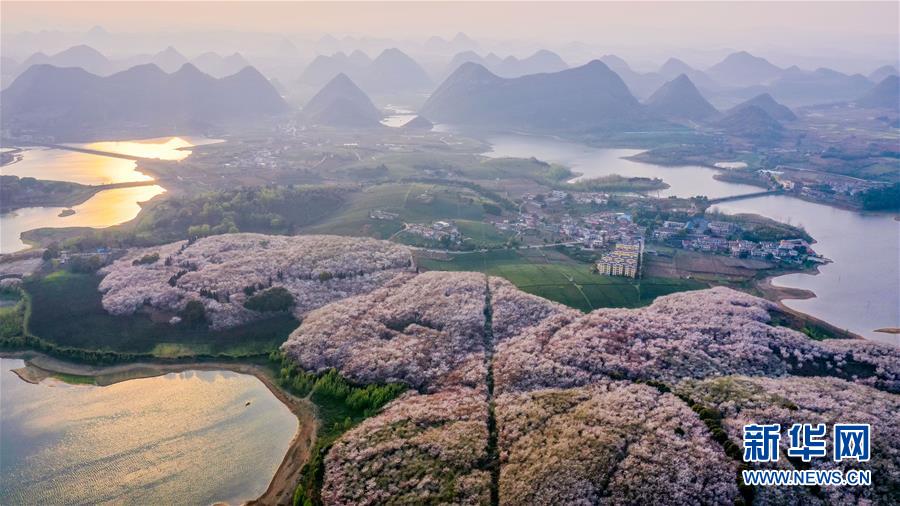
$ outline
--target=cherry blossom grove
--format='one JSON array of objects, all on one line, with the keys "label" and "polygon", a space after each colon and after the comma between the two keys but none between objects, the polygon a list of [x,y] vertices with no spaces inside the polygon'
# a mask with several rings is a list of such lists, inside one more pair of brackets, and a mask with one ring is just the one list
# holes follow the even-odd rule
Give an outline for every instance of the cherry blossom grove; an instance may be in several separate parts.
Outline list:
[{"label": "cherry blossom grove", "polygon": [[[373,292],[332,303],[310,313],[283,348],[304,368],[321,371],[334,368],[358,383],[401,381],[425,393],[409,393],[340,438],[326,459],[323,499],[326,504],[368,504],[387,501],[420,502],[487,503],[491,469],[483,459],[499,454],[497,492],[500,504],[631,504],[660,502],[732,504],[741,498],[737,477],[740,464],[715,435],[708,413],[723,413],[724,427],[733,440],[740,424],[748,420],[829,421],[821,409],[865,414],[862,421],[878,427],[896,423],[898,396],[893,392],[900,369],[896,348],[862,341],[813,341],[803,334],[771,324],[772,303],[725,288],[663,296],[649,307],[635,310],[600,309],[587,315],[522,292],[504,280],[471,273],[430,273],[399,277]],[[885,457],[876,472],[895,490],[898,468],[896,428],[882,431],[877,452]],[[741,397],[721,397],[723,376],[737,373],[760,394],[750,403]],[[757,504],[776,504],[792,498],[802,503],[817,501],[791,489],[754,491]],[[830,503],[859,499],[883,502],[886,492],[879,490],[857,497],[846,491],[831,491]],[[497,427],[496,447],[491,451],[490,426]],[[493,376],[495,397],[486,384]],[[856,406],[869,400],[868,412]]]},{"label": "cherry blossom grove", "polygon": [[408,394],[387,405],[381,414],[367,420],[344,435],[331,449],[326,458],[326,468],[322,497],[324,503],[346,505],[451,503],[466,505],[489,504],[491,475],[481,467],[486,458],[488,435],[488,411],[484,393],[466,388],[454,387],[438,393],[426,395]]},{"label": "cherry blossom grove", "polygon": [[428,272],[414,277],[400,278],[371,293],[342,300],[311,312],[296,331],[291,334],[283,349],[307,370],[321,371],[335,367],[347,378],[361,383],[399,381],[418,389],[432,390],[454,384],[481,387],[484,383],[484,312],[486,281],[483,275],[475,273]]},{"label": "cherry blossom grove", "polygon": [[900,348],[861,340],[815,340],[774,322],[775,303],[722,287],[665,296],[640,309],[599,309],[587,314],[521,291],[504,279],[471,272],[414,272],[410,248],[383,241],[329,236],[293,237],[233,234],[131,251],[103,270],[103,305],[112,314],[130,314],[147,308],[175,315],[191,301],[201,301],[212,328],[226,328],[264,317],[244,304],[255,294],[281,286],[293,296],[293,313],[302,320],[281,348],[303,370],[321,373],[333,369],[355,384],[399,382],[411,390],[341,436],[326,453],[321,498],[326,505],[405,503],[491,504],[492,496],[502,504],[733,504],[746,498],[738,483],[740,462],[733,456],[744,423],[870,423],[874,427],[872,468],[876,485],[869,488],[838,487],[819,492],[781,487],[753,490],[756,504],[802,503],[887,504],[900,487]]},{"label": "cherry blossom grove", "polygon": [[[864,463],[849,461],[834,463],[831,457],[831,442],[826,438],[828,457],[812,459],[809,465],[816,469],[872,469],[872,487],[824,487],[816,494],[807,487],[759,487],[756,491],[758,504],[811,504],[823,502],[827,504],[895,504],[900,490],[900,396],[835,378],[788,377],[780,378],[730,376],[704,380],[684,380],[676,387],[676,392],[721,412],[724,429],[735,444],[741,444],[743,424],[780,424],[783,432],[780,443],[783,456],[789,445],[787,430],[794,423],[826,424],[829,429],[836,423],[864,423],[872,426],[871,461]],[[784,460],[779,460],[781,467],[790,468],[791,464]]]},{"label": "cherry blossom grove", "polygon": [[105,310],[116,315],[128,315],[147,307],[174,314],[192,300],[201,301],[212,328],[221,329],[249,322],[262,317],[259,313],[246,309],[243,304],[254,291],[277,287],[286,288],[294,298],[293,313],[298,317],[329,302],[373,290],[411,267],[411,256],[408,248],[388,242],[370,239],[333,236],[270,236],[258,234],[226,234],[200,239],[192,243],[183,241],[161,246],[132,250],[100,272],[105,275],[100,285]]},{"label": "cherry blossom grove", "polygon": [[668,504],[733,504],[738,492],[735,480],[735,464],[711,438],[705,426],[688,406],[672,394],[662,393],[651,387],[624,382],[605,381],[585,388],[540,390],[526,393],[503,394],[497,401],[501,471],[499,485],[501,504],[640,504],[659,503],[662,497]]},{"label": "cherry blossom grove", "polygon": [[791,374],[847,377],[892,391],[900,391],[900,348],[875,343],[831,341],[819,342],[789,328],[771,326],[769,311],[775,307],[771,302],[719,286],[709,290],[680,293],[661,297],[648,307],[639,309],[598,309],[586,315],[561,314],[551,317],[516,337],[498,344],[495,371],[498,387],[505,390],[580,386],[602,378],[652,379],[665,381],[733,374],[776,376]]}]

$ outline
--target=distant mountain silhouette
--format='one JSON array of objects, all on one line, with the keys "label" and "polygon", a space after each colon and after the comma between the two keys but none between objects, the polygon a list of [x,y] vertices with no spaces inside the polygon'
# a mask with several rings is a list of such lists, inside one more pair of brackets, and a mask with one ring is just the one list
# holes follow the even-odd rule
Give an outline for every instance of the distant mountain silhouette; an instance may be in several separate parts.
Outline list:
[{"label": "distant mountain silhouette", "polygon": [[46,64],[53,65],[59,67],[79,67],[91,73],[99,75],[106,75],[114,70],[114,66],[103,54],[91,47],[86,45],[77,45],[50,56],[40,52],[34,54],[24,61],[19,69],[20,72],[23,72],[33,65]]},{"label": "distant mountain silhouette", "polygon": [[658,69],[658,74],[667,79],[672,79],[682,74],[686,75],[699,89],[708,89],[713,90],[720,87],[714,80],[701,70],[692,67],[683,61],[674,57],[669,59]]},{"label": "distant mountain silhouette", "polygon": [[502,59],[492,53],[483,58],[473,51],[467,51],[456,54],[448,65],[446,71],[447,77],[463,64],[468,62],[477,63],[484,66],[493,73],[499,76],[512,78],[530,74],[557,72],[569,68],[565,61],[556,53],[546,50],[540,50],[522,60],[513,56]]},{"label": "distant mountain silhouette", "polygon": [[384,51],[372,61],[361,51],[355,51],[349,56],[342,52],[335,53],[330,56],[319,55],[309,64],[300,77],[300,83],[318,87],[330,81],[339,74],[344,74],[349,77],[368,93],[375,94],[386,94],[429,90],[433,84],[430,78],[418,63],[400,50],[391,48]]},{"label": "distant mountain silhouette", "polygon": [[896,75],[891,75],[886,77],[868,92],[855,101],[858,106],[869,108],[886,108],[896,110],[900,109],[900,78]]},{"label": "distant mountain silhouette", "polygon": [[372,127],[379,126],[382,115],[367,96],[347,75],[340,73],[330,81],[307,103],[302,112],[311,123],[321,125],[345,127]]},{"label": "distant mountain silhouette", "polygon": [[234,53],[230,56],[224,57],[214,52],[202,53],[190,62],[203,72],[209,74],[214,77],[222,77],[234,74],[251,64],[239,53]]},{"label": "distant mountain silhouette", "polygon": [[372,60],[367,54],[360,50],[355,50],[348,56],[348,62],[352,65],[359,68],[364,68],[372,64]]},{"label": "distant mountain silhouette", "polygon": [[784,127],[761,108],[754,104],[732,111],[715,124],[728,134],[752,140],[759,143],[772,142],[776,141],[782,137]]},{"label": "distant mountain silhouette", "polygon": [[153,63],[165,72],[171,73],[181,68],[184,64],[188,63],[188,59],[173,47],[169,45],[167,48],[157,53],[151,57],[149,63]]},{"label": "distant mountain silhouette", "polygon": [[811,71],[806,71],[793,67],[784,71],[781,77],[770,83],[766,90],[777,100],[799,106],[854,100],[867,91],[874,87],[874,83],[861,74],[848,75],[831,69],[821,68]]},{"label": "distant mountain silhouette", "polygon": [[221,79],[216,79],[201,72],[192,64],[185,64],[176,72],[168,74],[155,65],[145,64],[105,77],[98,76],[79,68],[62,68],[49,65],[34,65],[17,78],[2,94],[4,128],[27,130],[62,138],[89,138],[92,132],[125,132],[133,130],[164,133],[181,133],[233,121],[253,119],[286,111],[287,104],[265,78],[252,67],[247,67],[238,73]]},{"label": "distant mountain silhouette", "polygon": [[774,119],[778,121],[793,121],[797,119],[796,115],[787,107],[775,101],[773,97],[766,92],[739,104],[726,112],[729,115],[734,114],[744,108],[752,106],[757,107],[761,109]]},{"label": "distant mountain silhouette", "polygon": [[379,93],[403,91],[418,91],[430,89],[433,84],[425,71],[417,62],[400,50],[395,48],[385,50],[374,59],[363,75],[363,87],[370,93]]},{"label": "distant mountain silhouette", "polygon": [[866,77],[870,80],[875,83],[880,83],[883,79],[892,75],[900,75],[900,72],[896,66],[892,65],[885,65],[875,70]]},{"label": "distant mountain silhouette", "polygon": [[650,111],[663,117],[671,119],[699,121],[715,115],[719,112],[704,98],[691,81],[684,73],[666,83],[650,96],[645,103]]},{"label": "distant mountain silhouette", "polygon": [[313,86],[321,86],[333,79],[337,75],[343,73],[349,76],[353,76],[358,77],[360,72],[369,65],[361,66],[356,66],[344,52],[338,52],[329,56],[323,55],[319,55],[306,67],[301,75],[300,80],[302,83]]},{"label": "distant mountain silhouette", "polygon": [[425,49],[430,51],[443,53],[453,51],[462,51],[473,50],[478,47],[478,43],[460,31],[449,41],[439,36],[431,36],[424,44]]},{"label": "distant mountain silhouette", "polygon": [[729,54],[725,59],[709,68],[706,73],[713,79],[721,83],[736,86],[746,86],[765,83],[774,80],[781,75],[782,69],[772,64],[764,58],[755,56],[745,51]]},{"label": "distant mountain silhouette", "polygon": [[632,69],[626,61],[615,55],[604,55],[599,59],[617,74],[625,82],[631,93],[640,98],[646,98],[666,82],[666,78],[659,74],[655,73],[640,73]]},{"label": "distant mountain silhouette", "polygon": [[647,124],[648,117],[642,107],[629,91],[620,77],[600,61],[595,60],[583,66],[554,73],[528,75],[516,78],[502,78],[492,73],[483,66],[475,63],[465,63],[441,84],[421,109],[422,114],[431,119],[441,122],[497,127],[519,128],[531,130],[578,131],[613,130]]},{"label": "distant mountain silhouette", "polygon": [[508,57],[492,67],[495,73],[504,77],[517,77],[530,74],[558,72],[569,68],[565,61],[557,54],[548,50],[542,49],[523,59],[519,59],[512,56]]}]

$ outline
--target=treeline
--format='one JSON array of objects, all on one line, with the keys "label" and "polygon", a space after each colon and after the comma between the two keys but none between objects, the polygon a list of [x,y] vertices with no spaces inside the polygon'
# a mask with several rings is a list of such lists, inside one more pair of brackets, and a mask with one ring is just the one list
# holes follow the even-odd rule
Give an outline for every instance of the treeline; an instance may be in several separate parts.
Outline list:
[{"label": "treeline", "polygon": [[24,207],[45,206],[69,206],[82,202],[93,195],[94,191],[91,187],[71,182],[40,180],[30,177],[20,177],[3,174],[0,178],[0,211],[5,212]]},{"label": "treeline", "polygon": [[186,239],[227,233],[248,232],[275,234],[293,234],[300,228],[318,221],[336,210],[343,204],[348,193],[356,187],[331,185],[326,186],[280,185],[278,186],[248,187],[168,198],[150,206],[137,217],[135,224],[88,232],[65,243],[66,248],[87,251],[103,247],[149,246]]},{"label": "treeline", "polygon": [[317,406],[321,423],[309,460],[302,468],[300,480],[293,495],[293,506],[321,505],[321,489],[324,477],[324,460],[327,453],[339,436],[366,418],[373,415],[381,408],[406,390],[406,386],[395,383],[385,384],[355,385],[349,382],[333,369],[323,374],[310,373],[303,370],[290,358],[280,351],[274,351],[268,356],[278,371],[278,382],[281,387],[300,397],[308,397]]},{"label": "treeline", "polygon": [[615,174],[605,176],[581,180],[573,183],[561,183],[556,185],[557,189],[573,191],[604,192],[645,192],[665,189],[670,186],[658,178],[634,177],[627,177]]},{"label": "treeline", "polygon": [[892,185],[878,188],[874,188],[860,193],[858,197],[860,203],[865,210],[892,211],[900,210],[900,183],[894,183]]},{"label": "treeline", "polygon": [[486,188],[476,183],[469,181],[438,178],[418,177],[402,178],[400,181],[405,183],[409,182],[416,183],[436,184],[448,186],[455,186],[470,189],[485,198],[495,202],[505,209],[511,211],[515,211],[519,208],[515,203],[492,190]]}]

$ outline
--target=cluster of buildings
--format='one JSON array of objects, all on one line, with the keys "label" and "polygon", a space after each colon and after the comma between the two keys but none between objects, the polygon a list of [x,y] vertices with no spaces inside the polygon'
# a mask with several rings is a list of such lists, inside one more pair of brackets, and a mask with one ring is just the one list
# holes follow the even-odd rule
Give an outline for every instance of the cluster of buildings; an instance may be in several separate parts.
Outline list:
[{"label": "cluster of buildings", "polygon": [[596,265],[599,273],[604,275],[636,278],[640,271],[640,267],[643,250],[643,241],[639,240],[629,243],[616,243],[614,249],[610,252],[603,254]]},{"label": "cluster of buildings", "polygon": [[807,242],[801,239],[792,239],[775,242],[769,241],[731,240],[727,238],[743,230],[737,223],[721,221],[710,221],[700,218],[687,222],[667,221],[660,227],[653,231],[652,236],[654,240],[684,249],[716,254],[729,254],[735,257],[764,259],[790,263],[802,263],[807,260],[818,262],[825,262],[809,246]]},{"label": "cluster of buildings", "polygon": [[398,213],[390,212],[378,209],[376,209],[369,212],[369,218],[377,220],[392,221],[396,220],[400,217]]},{"label": "cluster of buildings", "polygon": [[609,193],[585,192],[571,193],[560,190],[553,190],[547,194],[537,194],[527,193],[522,196],[523,200],[527,203],[535,205],[541,208],[555,208],[560,207],[569,200],[574,203],[584,205],[606,205],[609,201]]},{"label": "cluster of buildings", "polygon": [[532,231],[562,238],[579,243],[584,247],[590,249],[599,248],[615,242],[632,242],[638,240],[643,240],[645,229],[633,223],[631,215],[621,212],[599,212],[576,218],[566,214],[562,215],[556,222],[547,222],[541,216],[531,213],[521,212],[516,220],[512,221],[506,219],[494,222],[494,226],[500,230],[521,233]]},{"label": "cluster of buildings", "polygon": [[432,240],[445,242],[456,243],[461,240],[461,235],[456,225],[451,222],[443,221],[436,221],[430,224],[408,224],[405,231],[411,234],[416,235]]},{"label": "cluster of buildings", "polygon": [[729,254],[735,257],[754,258],[792,264],[801,264],[808,260],[813,262],[824,263],[825,259],[815,253],[806,241],[799,239],[782,240],[777,242],[769,241],[758,242],[743,240],[728,240],[717,237],[702,236],[693,238],[681,240],[681,248],[711,253]]}]

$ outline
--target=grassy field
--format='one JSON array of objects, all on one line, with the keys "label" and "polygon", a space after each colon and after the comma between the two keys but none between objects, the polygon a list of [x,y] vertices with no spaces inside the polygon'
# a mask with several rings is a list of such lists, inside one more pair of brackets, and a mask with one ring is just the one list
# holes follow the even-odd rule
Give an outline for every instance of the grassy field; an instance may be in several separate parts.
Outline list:
[{"label": "grassy field", "polygon": [[585,312],[602,307],[639,307],[650,303],[655,297],[681,291],[707,288],[707,284],[692,280],[668,278],[647,278],[636,280],[627,278],[602,276],[591,271],[591,265],[575,261],[557,252],[549,250],[500,250],[483,253],[458,254],[449,259],[418,258],[418,265],[426,270],[473,271],[481,272],[505,278],[524,291],[567,305]]},{"label": "grassy field", "polygon": [[[469,226],[470,221],[479,224],[486,214],[481,203],[492,203],[468,188],[422,183],[390,183],[370,187],[363,191],[352,194],[345,205],[325,220],[305,229],[303,233],[324,233],[344,235],[361,235],[384,239],[389,238],[403,228],[403,223],[429,223],[439,220],[461,220],[466,223],[459,226],[462,233],[465,226],[470,233],[483,235],[484,231],[475,225]],[[369,218],[370,212],[379,210],[398,214],[398,218],[394,220],[381,220]]]},{"label": "grassy field", "polygon": [[97,288],[101,277],[93,274],[78,274],[65,271],[57,271],[46,276],[29,279],[23,286],[31,298],[31,309],[26,322],[26,329],[30,334],[61,347],[133,353],[149,353],[162,358],[202,355],[244,356],[270,352],[282,343],[290,332],[299,325],[291,315],[282,315],[224,331],[210,331],[204,328],[186,328],[152,321],[148,316],[140,314],[126,317],[111,316],[101,306],[101,295]]}]

